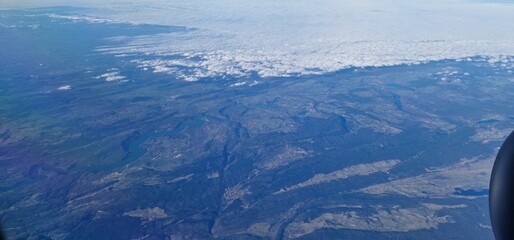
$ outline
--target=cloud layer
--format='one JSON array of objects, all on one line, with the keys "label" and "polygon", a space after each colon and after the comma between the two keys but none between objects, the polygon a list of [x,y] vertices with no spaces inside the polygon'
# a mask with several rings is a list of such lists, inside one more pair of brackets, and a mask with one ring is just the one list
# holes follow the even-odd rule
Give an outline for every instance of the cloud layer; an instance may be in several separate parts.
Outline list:
[{"label": "cloud layer", "polygon": [[[161,73],[176,73],[179,78],[192,81],[206,77],[247,76],[256,74],[262,77],[320,74],[350,67],[387,66],[402,64],[413,64],[428,61],[447,59],[459,59],[477,55],[486,56],[514,55],[514,33],[511,29],[514,21],[514,4],[458,0],[450,1],[381,1],[375,0],[353,1],[276,1],[272,0],[254,1],[219,0],[206,2],[198,0],[186,1],[171,1],[147,0],[132,2],[117,0],[111,1],[83,0],[67,1],[51,0],[44,5],[55,5],[62,4],[94,8],[86,10],[85,14],[110,21],[180,26],[187,27],[190,31],[145,36],[122,41],[123,45],[106,46],[100,50],[122,56],[127,53],[154,56],[154,60],[136,59],[145,67]],[[19,2],[18,6],[39,6],[44,4],[28,0]],[[176,61],[165,60],[169,56],[181,59]],[[176,62],[182,67],[177,70]]]}]

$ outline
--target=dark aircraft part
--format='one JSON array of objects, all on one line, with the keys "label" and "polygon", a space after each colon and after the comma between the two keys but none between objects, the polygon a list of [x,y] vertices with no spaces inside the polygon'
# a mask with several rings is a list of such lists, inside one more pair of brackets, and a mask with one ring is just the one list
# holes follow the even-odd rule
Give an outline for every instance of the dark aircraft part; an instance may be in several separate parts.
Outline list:
[{"label": "dark aircraft part", "polygon": [[6,239],[3,234],[1,224],[0,226],[0,240],[6,240]]},{"label": "dark aircraft part", "polygon": [[509,136],[500,149],[494,164],[490,181],[489,200],[490,215],[494,234],[497,240],[514,240],[514,132]]}]

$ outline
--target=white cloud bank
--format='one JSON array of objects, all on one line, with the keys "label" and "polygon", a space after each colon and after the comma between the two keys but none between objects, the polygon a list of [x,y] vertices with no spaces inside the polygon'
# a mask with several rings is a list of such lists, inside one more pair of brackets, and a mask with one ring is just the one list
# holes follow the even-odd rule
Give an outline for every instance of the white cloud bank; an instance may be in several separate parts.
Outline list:
[{"label": "white cloud bank", "polygon": [[[203,77],[224,76],[248,76],[251,72],[262,76],[287,76],[301,74],[320,74],[349,67],[378,66],[417,63],[434,60],[457,59],[473,56],[487,56],[514,55],[514,4],[458,0],[427,1],[387,0],[357,0],[345,1],[331,0],[319,1],[297,0],[272,0],[252,1],[248,0],[178,1],[145,0],[139,1],[121,1],[75,0],[69,1],[49,0],[43,5],[57,5],[61,4],[96,8],[86,12],[92,16],[127,22],[182,26],[197,29],[188,32],[154,35],[136,38],[124,46],[102,48],[103,51],[117,54],[132,53],[141,53],[158,56],[172,55],[195,60],[194,69],[186,72],[182,78],[192,80]],[[165,65],[152,65],[153,70],[173,74],[177,70]],[[20,6],[38,6],[31,0],[16,3]]]}]

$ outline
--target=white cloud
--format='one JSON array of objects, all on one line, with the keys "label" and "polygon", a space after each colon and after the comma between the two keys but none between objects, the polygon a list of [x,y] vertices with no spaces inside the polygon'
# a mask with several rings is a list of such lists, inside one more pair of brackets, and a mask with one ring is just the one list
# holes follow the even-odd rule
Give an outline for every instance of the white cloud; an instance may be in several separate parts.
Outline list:
[{"label": "white cloud", "polygon": [[65,85],[58,87],[57,90],[64,91],[72,89],[71,88],[71,86],[69,85]]},{"label": "white cloud", "polygon": [[112,71],[117,69],[109,69],[110,72],[104,73],[93,78],[98,79],[102,79],[102,78],[106,81],[116,81],[125,80],[125,77],[119,74],[121,73],[117,71]]},{"label": "white cloud", "polygon": [[67,15],[51,14],[47,14],[48,17],[58,19],[62,19],[69,20],[73,22],[79,22],[98,23],[114,23],[114,21],[108,19],[98,18],[80,15]]},{"label": "white cloud", "polygon": [[242,81],[234,83],[229,85],[231,87],[237,87],[248,86],[252,87],[259,84],[261,82],[254,80],[256,81],[250,82]]},{"label": "white cloud", "polygon": [[512,30],[514,19],[514,4],[494,3],[460,0],[447,1],[367,0],[339,1],[335,0],[313,1],[302,0],[292,1],[263,0],[259,1],[240,0],[190,1],[171,1],[149,0],[136,1],[116,0],[111,1],[85,0],[66,1],[52,0],[44,4],[29,0],[18,3],[32,6],[65,3],[69,5],[97,8],[86,13],[98,19],[112,19],[118,22],[144,23],[187,27],[190,31],[145,36],[131,39],[121,47],[105,47],[100,50],[122,56],[129,54],[145,54],[160,59],[165,56],[177,56],[191,62],[185,67],[191,70],[174,72],[175,68],[158,65],[153,66],[153,71],[174,74],[185,80],[193,81],[205,77],[248,76],[255,73],[262,77],[319,74],[351,67],[384,66],[419,63],[429,61],[447,59],[464,59],[471,56],[489,56],[514,55],[514,34]]}]

